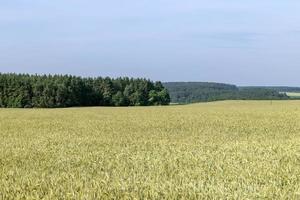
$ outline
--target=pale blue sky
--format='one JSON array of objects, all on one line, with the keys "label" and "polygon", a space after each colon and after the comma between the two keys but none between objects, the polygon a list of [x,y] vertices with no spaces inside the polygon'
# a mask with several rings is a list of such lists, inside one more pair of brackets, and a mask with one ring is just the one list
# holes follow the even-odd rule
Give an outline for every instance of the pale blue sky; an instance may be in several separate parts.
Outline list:
[{"label": "pale blue sky", "polygon": [[86,76],[119,76],[146,77],[154,80],[171,81],[210,81],[230,83],[241,85],[283,85],[300,86],[300,0],[205,0],[111,0],[107,1],[97,0],[2,0],[0,4],[0,72],[52,73],[81,75]]}]

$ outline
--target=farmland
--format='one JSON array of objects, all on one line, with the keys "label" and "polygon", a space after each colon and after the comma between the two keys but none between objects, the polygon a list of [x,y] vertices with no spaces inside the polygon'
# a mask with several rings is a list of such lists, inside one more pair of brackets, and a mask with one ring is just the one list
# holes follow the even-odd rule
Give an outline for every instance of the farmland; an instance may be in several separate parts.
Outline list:
[{"label": "farmland", "polygon": [[298,92],[289,92],[287,93],[286,93],[289,97],[294,98],[300,98],[300,93]]},{"label": "farmland", "polygon": [[229,101],[195,104],[181,106],[135,107],[122,108],[112,107],[102,107],[55,109],[0,109],[0,199],[150,199],[258,199],[300,199],[300,101]]}]

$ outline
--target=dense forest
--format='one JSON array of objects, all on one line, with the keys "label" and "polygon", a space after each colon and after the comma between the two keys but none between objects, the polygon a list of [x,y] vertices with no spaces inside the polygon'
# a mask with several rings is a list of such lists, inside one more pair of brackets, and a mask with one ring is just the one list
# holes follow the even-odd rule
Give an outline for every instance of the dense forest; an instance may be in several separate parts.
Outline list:
[{"label": "dense forest", "polygon": [[294,87],[278,86],[277,87],[271,86],[253,86],[251,87],[248,86],[244,87],[239,87],[243,89],[247,88],[245,89],[250,88],[259,88],[270,89],[275,90],[279,92],[291,92],[300,93],[300,87]]},{"label": "dense forest", "polygon": [[238,87],[234,85],[225,84],[219,83],[194,82],[169,82],[163,84],[168,90],[170,94],[173,103],[181,103],[186,104],[184,103],[204,102],[222,100],[273,100],[290,99],[285,93],[281,93],[276,90],[271,88],[255,87]]},{"label": "dense forest", "polygon": [[34,107],[43,108],[68,107],[77,106],[138,106],[161,105],[167,105],[170,101],[170,97],[168,92],[164,87],[161,82],[152,82],[146,79],[120,78],[113,79],[108,77],[104,78],[85,78],[67,75],[39,75],[17,74],[0,74],[0,107],[5,107],[28,108]]}]

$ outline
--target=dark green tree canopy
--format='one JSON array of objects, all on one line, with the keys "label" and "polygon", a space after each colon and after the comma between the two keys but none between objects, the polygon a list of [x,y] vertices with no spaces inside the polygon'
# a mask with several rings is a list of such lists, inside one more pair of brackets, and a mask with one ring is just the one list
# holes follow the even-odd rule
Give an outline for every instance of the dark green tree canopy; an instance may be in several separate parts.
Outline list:
[{"label": "dark green tree canopy", "polygon": [[61,107],[84,106],[135,106],[139,105],[143,106],[158,105],[167,105],[170,101],[170,97],[168,92],[159,81],[155,83],[147,79],[119,78],[113,79],[108,77],[104,78],[100,77],[96,78],[85,78],[67,75],[42,75],[14,74],[0,74],[0,107],[14,107],[18,108],[31,107],[50,108]]}]

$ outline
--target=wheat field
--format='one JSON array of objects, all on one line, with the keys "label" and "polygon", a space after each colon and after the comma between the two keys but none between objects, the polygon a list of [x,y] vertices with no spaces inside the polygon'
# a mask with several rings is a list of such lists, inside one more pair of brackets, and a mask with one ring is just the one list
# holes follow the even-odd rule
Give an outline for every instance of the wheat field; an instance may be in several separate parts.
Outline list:
[{"label": "wheat field", "polygon": [[300,199],[300,101],[226,101],[222,102],[195,104],[182,106],[111,108],[104,107],[90,108],[44,109],[0,109],[0,199],[194,199]]}]

